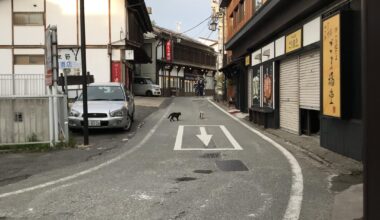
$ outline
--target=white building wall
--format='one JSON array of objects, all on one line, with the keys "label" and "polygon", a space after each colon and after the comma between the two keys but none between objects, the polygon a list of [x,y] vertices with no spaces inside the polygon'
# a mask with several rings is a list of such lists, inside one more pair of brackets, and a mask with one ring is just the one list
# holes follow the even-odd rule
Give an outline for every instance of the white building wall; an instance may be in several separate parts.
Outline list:
[{"label": "white building wall", "polygon": [[112,0],[111,3],[111,42],[119,41],[120,40],[125,38],[127,32],[126,31],[126,13],[125,0]]},{"label": "white building wall", "polygon": [[43,12],[44,10],[44,0],[32,0],[34,1],[28,0],[13,0],[14,10],[14,12]]},{"label": "white building wall", "polygon": [[51,25],[56,25],[58,34],[58,45],[77,45],[77,17],[76,4],[76,0],[64,0],[66,1],[58,0],[46,0],[46,26]]},{"label": "white building wall", "polygon": [[[45,65],[14,65],[14,73],[17,74],[44,74]],[[40,54],[44,54],[44,50],[42,49],[15,49],[14,52],[15,55],[25,54],[30,55]]]},{"label": "white building wall", "polygon": [[12,50],[10,49],[0,49],[0,59],[1,63],[0,68],[0,74],[12,74]]},{"label": "white building wall", "polygon": [[1,0],[0,3],[0,17],[1,15],[0,24],[0,45],[11,45],[12,43],[12,17],[11,0]]},{"label": "white building wall", "polygon": [[14,44],[17,45],[44,45],[44,26],[15,26],[14,29]]},{"label": "white building wall", "polygon": [[303,46],[306,46],[316,42],[320,41],[320,35],[321,21],[320,17],[317,18],[311,21],[304,25],[303,30]]},{"label": "white building wall", "polygon": [[284,36],[280,38],[275,41],[275,56],[277,57],[282,55],[285,54],[285,38]]},{"label": "white building wall", "polygon": [[109,82],[110,80],[110,60],[107,53],[107,49],[87,49],[86,51],[87,67],[87,71],[89,71],[91,75],[94,75],[94,81],[97,82]]},{"label": "white building wall", "polygon": [[108,21],[109,23],[108,14],[108,0],[85,0],[85,10],[86,32],[86,45],[105,45],[109,43],[109,26]]}]

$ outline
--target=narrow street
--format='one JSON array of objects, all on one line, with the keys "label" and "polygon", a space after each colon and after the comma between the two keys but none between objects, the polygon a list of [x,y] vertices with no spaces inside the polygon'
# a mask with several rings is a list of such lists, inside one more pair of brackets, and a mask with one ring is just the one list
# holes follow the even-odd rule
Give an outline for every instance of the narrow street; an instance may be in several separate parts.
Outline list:
[{"label": "narrow street", "polygon": [[[92,160],[39,174],[22,181],[4,186],[0,188],[0,217],[9,218],[56,219],[264,219],[330,219],[334,201],[334,193],[330,191],[329,177],[333,174],[332,170],[312,160],[294,149],[288,151],[279,144],[269,142],[240,121],[229,116],[206,98],[174,98],[172,104],[165,108],[159,109],[148,117],[132,139],[126,142],[122,146]],[[167,117],[172,112],[181,112],[180,121],[170,122]],[[200,112],[204,113],[204,119],[199,118]]]}]

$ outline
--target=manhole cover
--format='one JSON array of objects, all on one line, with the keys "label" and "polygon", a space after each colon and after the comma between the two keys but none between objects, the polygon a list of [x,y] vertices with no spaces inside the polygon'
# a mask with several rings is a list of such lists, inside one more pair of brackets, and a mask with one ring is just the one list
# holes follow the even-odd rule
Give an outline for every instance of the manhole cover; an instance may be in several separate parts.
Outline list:
[{"label": "manhole cover", "polygon": [[181,178],[176,178],[176,182],[183,182],[196,180],[198,178],[190,177],[179,177]]},{"label": "manhole cover", "polygon": [[219,158],[221,157],[221,153],[220,152],[217,152],[213,153],[206,153],[202,155],[201,154],[201,158],[205,158],[210,159],[215,158]]},{"label": "manhole cover", "polygon": [[239,160],[218,160],[220,161],[216,161],[216,164],[219,169],[223,171],[248,171],[248,169],[244,163],[243,163]]},{"label": "manhole cover", "polygon": [[210,170],[195,170],[192,172],[196,173],[205,174],[210,174],[214,171]]}]

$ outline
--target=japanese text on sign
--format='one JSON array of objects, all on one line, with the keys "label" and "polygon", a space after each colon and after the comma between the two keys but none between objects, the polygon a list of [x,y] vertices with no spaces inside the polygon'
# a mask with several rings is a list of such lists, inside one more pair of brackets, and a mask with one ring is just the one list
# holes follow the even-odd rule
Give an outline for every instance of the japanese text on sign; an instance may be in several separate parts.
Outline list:
[{"label": "japanese text on sign", "polygon": [[340,47],[340,13],[334,16],[323,21],[323,114],[328,116],[337,117],[341,117],[341,84]]}]

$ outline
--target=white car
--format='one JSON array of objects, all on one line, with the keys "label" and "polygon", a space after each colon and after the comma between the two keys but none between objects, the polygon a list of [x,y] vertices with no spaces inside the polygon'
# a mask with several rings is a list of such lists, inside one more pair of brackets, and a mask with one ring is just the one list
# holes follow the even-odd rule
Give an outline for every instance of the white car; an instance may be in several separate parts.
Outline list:
[{"label": "white car", "polygon": [[154,84],[150,78],[146,77],[135,77],[134,80],[133,87],[133,91],[135,95],[157,96],[160,96],[161,94],[161,90],[159,85]]},{"label": "white car", "polygon": [[[125,89],[123,84],[117,83],[93,83],[88,86],[88,122],[89,128],[119,128],[128,131],[131,129],[135,111],[134,96],[126,89]],[[81,93],[72,106],[69,115],[69,125],[70,129],[83,128],[83,97]]]}]

